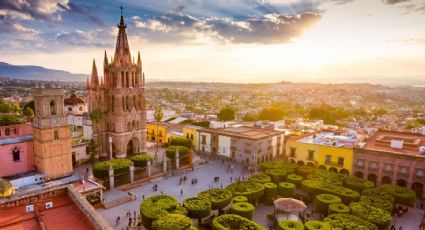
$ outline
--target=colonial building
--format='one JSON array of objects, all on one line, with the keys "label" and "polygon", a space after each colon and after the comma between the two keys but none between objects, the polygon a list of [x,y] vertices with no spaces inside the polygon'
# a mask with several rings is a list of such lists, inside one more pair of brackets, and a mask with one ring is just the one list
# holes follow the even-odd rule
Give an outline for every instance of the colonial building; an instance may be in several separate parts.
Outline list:
[{"label": "colonial building", "polygon": [[424,197],[425,167],[425,136],[420,133],[403,132],[380,130],[371,136],[364,147],[355,149],[354,156],[353,167],[354,175],[361,178],[366,178],[374,182],[378,185],[383,184],[394,184],[405,187],[412,188],[417,194],[419,198]]},{"label": "colonial building", "polygon": [[37,87],[34,91],[35,115],[33,122],[34,155],[37,171],[44,173],[51,179],[67,176],[72,174],[73,169],[72,164],[71,141],[71,130],[64,112],[64,93],[63,89],[57,88],[51,88]]},{"label": "colonial building", "polygon": [[91,80],[87,82],[89,108],[89,113],[96,110],[100,111],[102,115],[99,121],[92,121],[94,134],[93,132],[94,139],[98,141],[101,146],[101,156],[108,156],[118,158],[122,158],[135,153],[146,152],[146,120],[145,97],[145,82],[144,74],[142,70],[142,63],[139,52],[136,63],[132,58],[130,52],[130,48],[127,39],[126,26],[122,15],[118,27],[118,34],[115,52],[110,64],[105,50],[103,70],[103,78],[99,79],[95,62],[93,61]]}]

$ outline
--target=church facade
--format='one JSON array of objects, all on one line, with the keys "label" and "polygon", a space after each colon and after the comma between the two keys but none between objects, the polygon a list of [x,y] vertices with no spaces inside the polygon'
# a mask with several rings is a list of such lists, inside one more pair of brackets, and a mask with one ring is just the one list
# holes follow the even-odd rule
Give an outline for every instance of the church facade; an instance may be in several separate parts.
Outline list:
[{"label": "church facade", "polygon": [[109,63],[106,51],[105,52],[103,67],[103,78],[99,79],[95,60],[93,62],[91,79],[87,81],[88,101],[89,105],[88,107],[89,113],[97,112],[97,120],[92,119],[94,140],[98,142],[100,146],[100,153],[101,157],[117,158],[125,158],[126,156],[138,153],[146,153],[146,119],[145,96],[145,80],[139,51],[136,63],[132,58],[126,32],[126,26],[122,15],[118,26],[118,34],[114,56]]}]

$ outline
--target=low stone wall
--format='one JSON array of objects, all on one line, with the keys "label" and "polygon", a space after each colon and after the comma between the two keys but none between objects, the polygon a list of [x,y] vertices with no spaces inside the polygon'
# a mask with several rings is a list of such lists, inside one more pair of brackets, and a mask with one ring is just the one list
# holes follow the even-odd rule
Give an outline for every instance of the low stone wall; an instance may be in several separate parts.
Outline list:
[{"label": "low stone wall", "polygon": [[105,229],[107,230],[111,230],[114,228],[111,228],[107,222],[97,213],[90,203],[86,200],[84,196],[80,194],[80,193],[70,186],[67,187],[68,195],[90,221],[96,229],[101,230]]}]

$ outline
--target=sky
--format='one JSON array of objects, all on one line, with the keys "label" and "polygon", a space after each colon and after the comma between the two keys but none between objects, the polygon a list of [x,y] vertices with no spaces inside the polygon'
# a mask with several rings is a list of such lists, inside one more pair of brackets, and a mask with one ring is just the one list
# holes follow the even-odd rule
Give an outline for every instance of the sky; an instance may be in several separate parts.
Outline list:
[{"label": "sky", "polygon": [[0,0],[0,61],[18,65],[36,65],[78,73],[90,74],[93,57],[100,71],[103,64],[103,56],[106,49],[109,59],[114,50],[120,13],[120,4],[124,7],[123,14],[126,21],[131,53],[135,57],[141,51],[143,67],[147,80],[260,83],[285,81],[330,83],[353,82],[362,82],[417,85],[425,85],[425,0],[154,0],[125,0],[120,1],[104,0],[57,0]]}]

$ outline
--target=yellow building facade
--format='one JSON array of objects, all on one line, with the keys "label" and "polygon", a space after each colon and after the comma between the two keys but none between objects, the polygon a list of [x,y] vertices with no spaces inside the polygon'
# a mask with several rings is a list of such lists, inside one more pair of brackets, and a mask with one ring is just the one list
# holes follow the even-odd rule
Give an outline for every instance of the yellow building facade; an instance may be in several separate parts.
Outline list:
[{"label": "yellow building facade", "polygon": [[286,144],[286,157],[289,161],[294,162],[300,165],[307,165],[319,167],[329,169],[327,170],[343,173],[347,173],[351,175],[352,171],[353,155],[353,148],[340,147],[311,143],[300,142],[298,139],[290,139]]},{"label": "yellow building facade", "polygon": [[188,139],[192,140],[192,147],[196,150],[194,151],[199,151],[199,131],[197,131],[203,127],[201,127],[192,125],[188,125],[184,127],[183,128],[183,137],[187,138]]},{"label": "yellow building facade", "polygon": [[151,142],[160,143],[167,143],[167,128],[165,124],[164,123],[150,122],[148,123],[147,124],[147,141]]}]

